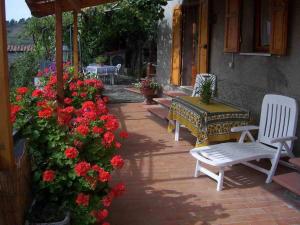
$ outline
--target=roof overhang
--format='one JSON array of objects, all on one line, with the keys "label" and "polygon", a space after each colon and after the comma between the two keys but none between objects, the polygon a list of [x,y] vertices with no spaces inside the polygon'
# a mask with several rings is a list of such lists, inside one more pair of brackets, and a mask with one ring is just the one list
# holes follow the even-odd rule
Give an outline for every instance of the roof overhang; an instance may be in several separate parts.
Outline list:
[{"label": "roof overhang", "polygon": [[118,0],[26,0],[26,2],[30,10],[32,15],[38,17],[42,17],[55,14],[55,1],[60,1],[61,3],[61,7],[63,12],[72,11],[79,11],[84,8],[89,7],[95,6],[108,3],[115,2]]}]

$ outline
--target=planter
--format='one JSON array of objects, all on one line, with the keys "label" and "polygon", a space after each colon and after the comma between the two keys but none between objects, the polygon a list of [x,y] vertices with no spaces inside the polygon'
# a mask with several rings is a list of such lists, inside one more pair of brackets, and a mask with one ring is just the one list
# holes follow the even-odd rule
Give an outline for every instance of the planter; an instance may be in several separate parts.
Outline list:
[{"label": "planter", "polygon": [[156,103],[153,100],[153,99],[156,95],[156,90],[151,88],[145,87],[147,88],[141,88],[141,93],[144,95],[145,99],[145,104],[150,105]]},{"label": "planter", "polygon": [[67,213],[65,217],[62,221],[54,222],[40,223],[36,223],[28,221],[26,221],[25,225],[70,225],[70,213]]}]

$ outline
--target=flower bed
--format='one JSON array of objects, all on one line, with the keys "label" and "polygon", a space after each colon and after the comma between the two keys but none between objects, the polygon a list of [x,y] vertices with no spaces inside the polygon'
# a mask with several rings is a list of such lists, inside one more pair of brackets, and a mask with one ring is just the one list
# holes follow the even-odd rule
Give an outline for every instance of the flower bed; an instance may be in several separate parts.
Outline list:
[{"label": "flower bed", "polygon": [[107,99],[101,95],[104,87],[101,81],[92,79],[85,80],[81,76],[75,79],[72,75],[72,68],[65,66],[63,79],[65,92],[64,107],[59,107],[56,100],[57,93],[56,89],[57,79],[54,73],[47,69],[42,79],[43,89],[34,89],[23,87],[17,88],[11,97],[11,120],[14,124],[14,128],[19,128],[28,123],[23,129],[23,135],[29,139],[28,147],[31,158],[33,175],[33,188],[35,203],[30,213],[30,218],[40,222],[51,222],[64,217],[67,211],[71,211],[72,223],[77,224],[93,224],[97,222],[107,225],[104,221],[108,215],[108,208],[114,198],[120,196],[125,190],[124,184],[120,183],[113,187],[109,186],[112,170],[121,169],[125,162],[117,152],[121,147],[119,140],[129,137],[125,131],[118,132],[119,123],[116,117],[109,113],[106,105]]}]

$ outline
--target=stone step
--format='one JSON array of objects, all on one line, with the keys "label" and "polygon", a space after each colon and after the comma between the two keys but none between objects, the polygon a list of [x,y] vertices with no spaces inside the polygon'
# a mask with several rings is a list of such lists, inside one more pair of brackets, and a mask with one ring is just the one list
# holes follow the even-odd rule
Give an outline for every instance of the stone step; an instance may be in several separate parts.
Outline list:
[{"label": "stone step", "polygon": [[294,172],[285,174],[282,175],[278,175],[273,177],[273,181],[286,188],[292,192],[298,195],[300,195],[300,173]]},{"label": "stone step", "polygon": [[167,91],[163,93],[165,95],[173,98],[181,96],[188,96],[185,92],[179,91]]},{"label": "stone step", "polygon": [[293,158],[289,160],[289,162],[299,169],[300,169],[300,158]]},{"label": "stone step", "polygon": [[169,109],[172,103],[172,99],[168,98],[153,98],[154,101],[166,108]]},{"label": "stone step", "polygon": [[141,94],[142,96],[142,94],[139,89],[135,88],[127,87],[129,88],[123,88],[126,90],[137,94]]},{"label": "stone step", "polygon": [[160,119],[167,120],[168,120],[168,116],[169,110],[163,107],[159,106],[160,107],[155,106],[149,107],[151,106],[147,107],[147,110],[152,114],[160,118]]}]

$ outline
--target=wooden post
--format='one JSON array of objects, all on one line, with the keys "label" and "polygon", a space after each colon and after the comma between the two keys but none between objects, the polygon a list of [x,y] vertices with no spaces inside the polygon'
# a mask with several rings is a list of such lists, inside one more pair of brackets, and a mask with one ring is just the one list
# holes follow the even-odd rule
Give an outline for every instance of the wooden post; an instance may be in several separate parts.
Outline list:
[{"label": "wooden post", "polygon": [[9,93],[8,70],[7,47],[7,40],[5,12],[5,0],[0,0],[0,131],[1,129],[0,136],[0,169],[5,170],[12,169],[15,165],[14,161],[13,146],[12,132],[12,128],[10,120],[10,112]]},{"label": "wooden post", "polygon": [[64,92],[63,85],[64,87],[63,76],[63,54],[62,27],[62,10],[60,1],[55,0],[55,7],[56,27],[56,65],[57,85],[57,97],[58,103],[61,107],[62,106],[64,101]]},{"label": "wooden post", "polygon": [[73,33],[73,58],[74,72],[74,76],[77,77],[78,77],[79,65],[78,45],[78,15],[77,11],[73,11],[74,22]]}]

